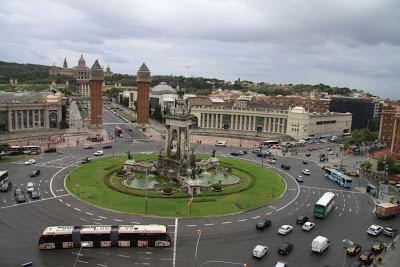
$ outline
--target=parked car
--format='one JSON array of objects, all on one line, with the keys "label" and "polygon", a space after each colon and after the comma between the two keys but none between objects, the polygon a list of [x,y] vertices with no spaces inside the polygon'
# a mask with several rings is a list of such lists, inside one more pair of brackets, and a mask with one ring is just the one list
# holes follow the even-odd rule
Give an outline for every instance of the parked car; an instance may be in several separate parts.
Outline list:
[{"label": "parked car", "polygon": [[353,243],[347,247],[346,250],[346,254],[350,256],[354,256],[358,254],[361,250],[362,249],[361,245],[360,245],[356,243]]},{"label": "parked car", "polygon": [[282,255],[288,255],[292,249],[293,247],[293,243],[289,242],[284,242],[286,243],[281,244],[278,249],[278,253]]},{"label": "parked car", "polygon": [[41,171],[38,169],[35,170],[30,173],[30,177],[36,177],[40,175]]},{"label": "parked car", "polygon": [[383,227],[378,225],[372,224],[374,225],[372,225],[368,228],[367,233],[374,236],[378,236],[383,230]]},{"label": "parked car", "polygon": [[112,147],[112,145],[105,145],[101,148],[106,149],[111,149]]},{"label": "parked car", "polygon": [[305,160],[304,159],[302,163],[305,165],[309,164],[307,163],[309,162]]},{"label": "parked car", "polygon": [[282,235],[285,235],[291,232],[293,228],[292,226],[288,225],[283,225],[278,229],[278,233]]},{"label": "parked car", "polygon": [[33,191],[34,189],[34,183],[32,182],[28,182],[26,188],[27,186],[27,192],[29,193]]},{"label": "parked car", "polygon": [[371,247],[371,251],[376,254],[379,254],[383,252],[386,246],[387,245],[381,242],[377,241],[376,242],[375,241]]},{"label": "parked car", "polygon": [[235,156],[240,156],[241,154],[239,152],[235,151],[236,152],[231,152],[230,155]]},{"label": "parked car", "polygon": [[256,148],[252,150],[252,153],[256,153],[256,154],[261,152],[263,150],[260,148]]},{"label": "parked car", "polygon": [[263,230],[271,225],[271,221],[269,220],[261,220],[263,221],[258,221],[260,222],[256,223],[256,229]]},{"label": "parked car", "polygon": [[84,164],[88,163],[89,161],[90,163],[90,159],[87,157],[85,158],[83,158],[81,163]]},{"label": "parked car", "polygon": [[103,151],[101,150],[94,152],[94,156],[102,156],[103,155]]},{"label": "parked car", "polygon": [[290,165],[283,164],[282,163],[281,168],[286,170],[290,170]]},{"label": "parked car", "polygon": [[288,266],[286,262],[282,261],[278,261],[275,266],[276,267],[287,267]]},{"label": "parked car", "polygon": [[308,221],[308,217],[306,216],[299,216],[296,221],[296,224],[302,225]]},{"label": "parked car", "polygon": [[84,149],[93,149],[93,146],[91,145],[86,145],[85,144]]},{"label": "parked car", "polygon": [[374,254],[370,250],[366,250],[364,251],[363,251],[359,257],[359,260],[363,262],[364,263],[370,264],[372,263],[374,258]]},{"label": "parked car", "polygon": [[383,233],[385,235],[391,237],[395,237],[397,235],[398,231],[397,229],[390,226],[388,226],[384,228]]},{"label": "parked car", "polygon": [[311,244],[311,248],[312,252],[317,253],[322,253],[327,249],[328,249],[330,244],[329,240],[325,237],[321,236],[316,236],[318,237],[314,238]]},{"label": "parked car", "polygon": [[296,181],[298,182],[302,182],[300,183],[304,182],[303,176],[301,175],[297,175],[296,177]]},{"label": "parked car", "polygon": [[1,184],[0,191],[5,192],[9,191],[12,187],[12,183],[8,180],[3,180],[5,181]]},{"label": "parked car", "polygon": [[253,257],[261,259],[267,252],[268,251],[268,247],[266,246],[261,245],[257,245],[253,250]]},{"label": "parked car", "polygon": [[18,194],[17,193],[16,198],[17,203],[22,203],[26,201],[25,195],[21,193],[22,194]]},{"label": "parked car", "polygon": [[31,159],[26,161],[25,160],[25,165],[29,165],[34,164],[37,162],[33,159]]},{"label": "parked car", "polygon": [[334,155],[334,151],[330,151],[329,150],[328,155]]},{"label": "parked car", "polygon": [[310,175],[310,170],[306,169],[302,169],[302,173],[305,175]]},{"label": "parked car", "polygon": [[276,160],[270,158],[270,159],[267,160],[267,162],[272,164],[276,164]]},{"label": "parked car", "polygon": [[52,147],[53,148],[49,148],[45,149],[44,153],[53,153],[57,152],[56,148]]},{"label": "parked car", "polygon": [[310,231],[315,225],[315,223],[309,222],[305,222],[302,227],[302,229],[306,231]]},{"label": "parked car", "polygon": [[31,193],[31,198],[34,199],[39,199],[40,198],[40,194],[38,190],[34,189]]}]

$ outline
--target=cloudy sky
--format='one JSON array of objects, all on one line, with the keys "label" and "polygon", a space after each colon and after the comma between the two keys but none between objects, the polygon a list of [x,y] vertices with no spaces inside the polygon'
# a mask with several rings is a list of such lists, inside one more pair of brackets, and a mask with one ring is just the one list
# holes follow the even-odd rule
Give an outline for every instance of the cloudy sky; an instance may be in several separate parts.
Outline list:
[{"label": "cloudy sky", "polygon": [[325,84],[362,89],[383,97],[400,98],[400,0],[370,0],[284,0],[149,0],[141,1],[131,0],[85,1],[81,0],[57,1],[36,0],[28,1],[13,0],[0,2],[0,60],[12,62],[62,65],[63,57],[67,57],[70,66],[75,65],[82,52],[89,66],[97,57],[103,65],[109,64],[114,72],[134,74],[143,61],[147,64],[153,74],[167,74],[212,77],[228,80],[245,79],[257,82]]}]

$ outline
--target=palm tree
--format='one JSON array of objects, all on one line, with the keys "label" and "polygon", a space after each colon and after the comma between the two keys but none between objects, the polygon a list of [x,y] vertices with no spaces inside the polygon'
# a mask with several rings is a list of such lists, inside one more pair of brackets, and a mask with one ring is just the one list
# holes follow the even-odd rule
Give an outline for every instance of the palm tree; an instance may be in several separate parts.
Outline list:
[{"label": "palm tree", "polygon": [[368,173],[370,172],[372,167],[372,163],[367,160],[363,161],[360,165],[360,168],[362,172],[362,175],[364,175],[364,173]]}]

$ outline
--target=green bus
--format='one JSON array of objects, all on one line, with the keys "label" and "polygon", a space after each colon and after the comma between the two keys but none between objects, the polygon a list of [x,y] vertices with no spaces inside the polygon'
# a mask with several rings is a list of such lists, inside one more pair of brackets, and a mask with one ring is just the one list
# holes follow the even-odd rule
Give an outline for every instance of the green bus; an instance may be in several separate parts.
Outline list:
[{"label": "green bus", "polygon": [[314,210],[314,216],[317,218],[324,219],[332,209],[335,202],[336,195],[334,193],[330,192],[326,192],[317,202],[315,205]]}]

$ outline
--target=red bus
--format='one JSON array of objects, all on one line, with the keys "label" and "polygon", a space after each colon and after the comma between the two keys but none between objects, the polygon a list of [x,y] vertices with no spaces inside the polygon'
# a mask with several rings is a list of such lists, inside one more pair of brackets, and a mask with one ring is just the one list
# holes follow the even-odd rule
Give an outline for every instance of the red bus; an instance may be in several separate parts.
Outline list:
[{"label": "red bus", "polygon": [[63,226],[55,226],[47,227],[39,239],[39,249],[50,250],[48,249],[91,247],[171,247],[171,237],[165,225],[155,225],[122,225],[118,226],[104,225]]}]

